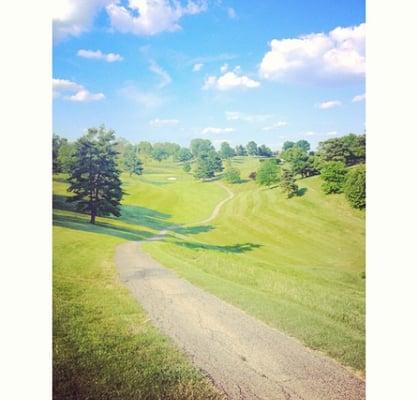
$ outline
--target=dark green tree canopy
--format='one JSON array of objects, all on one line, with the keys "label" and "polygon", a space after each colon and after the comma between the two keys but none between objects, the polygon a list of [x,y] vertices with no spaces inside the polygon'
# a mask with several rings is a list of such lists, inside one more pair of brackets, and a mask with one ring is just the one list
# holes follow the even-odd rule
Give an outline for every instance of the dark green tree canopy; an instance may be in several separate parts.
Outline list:
[{"label": "dark green tree canopy", "polygon": [[359,164],[359,165],[350,169],[347,175],[344,187],[344,192],[347,199],[352,207],[361,209],[366,207],[366,169],[365,164]]},{"label": "dark green tree canopy", "polygon": [[326,194],[335,193],[341,193],[344,187],[347,170],[344,163],[340,161],[331,161],[326,163],[322,166],[321,173],[321,177],[323,181],[322,188]]},{"label": "dark green tree canopy", "polygon": [[295,146],[295,143],[292,141],[285,141],[282,147],[282,152],[284,152],[289,149]]},{"label": "dark green tree canopy", "polygon": [[194,178],[202,180],[209,179],[214,177],[216,172],[221,172],[223,169],[222,161],[221,159],[215,150],[213,150],[206,153],[202,153],[198,156],[194,172]]},{"label": "dark green tree canopy", "polygon": [[68,179],[69,185],[68,191],[76,194],[68,200],[74,202],[78,210],[89,213],[91,217],[90,222],[94,224],[96,220],[96,216],[102,216],[111,215],[120,216],[120,212],[119,208],[122,197],[122,189],[116,162],[117,153],[115,149],[116,144],[115,139],[115,132],[112,130],[106,130],[103,125],[99,128],[90,128],[87,133],[79,139],[76,143],[75,161],[71,169],[71,173]]},{"label": "dark green tree canopy", "polygon": [[365,163],[366,142],[365,135],[360,135],[350,134],[345,136],[330,139],[319,143],[317,154],[320,156],[323,161],[342,161],[347,167],[359,163]]},{"label": "dark green tree canopy", "polygon": [[191,152],[188,148],[183,147],[178,151],[177,156],[177,160],[181,162],[186,162],[192,159],[193,157],[193,156]]},{"label": "dark green tree canopy", "polygon": [[58,154],[58,158],[57,158],[59,166],[61,172],[69,173],[70,172],[75,161],[76,145],[75,143],[66,141],[59,147]]},{"label": "dark green tree canopy", "polygon": [[280,181],[280,186],[282,190],[287,196],[288,198],[292,197],[297,194],[298,190],[299,189],[297,184],[296,183],[295,175],[293,170],[291,166],[287,165],[285,165],[281,168]]},{"label": "dark green tree canopy", "polygon": [[204,139],[196,138],[191,141],[190,147],[193,157],[197,157],[202,154],[207,154],[211,151],[215,150],[210,140],[206,139]]},{"label": "dark green tree canopy", "polygon": [[251,141],[246,145],[246,148],[248,155],[252,156],[256,156],[258,153],[258,147],[256,143],[257,142]]},{"label": "dark green tree canopy", "polygon": [[273,155],[273,153],[271,149],[265,145],[264,144],[259,147],[258,146],[257,153],[258,155],[264,157],[272,157]]},{"label": "dark green tree canopy", "polygon": [[296,142],[295,146],[301,149],[306,152],[309,152],[310,148],[310,143],[306,140],[300,140]]}]

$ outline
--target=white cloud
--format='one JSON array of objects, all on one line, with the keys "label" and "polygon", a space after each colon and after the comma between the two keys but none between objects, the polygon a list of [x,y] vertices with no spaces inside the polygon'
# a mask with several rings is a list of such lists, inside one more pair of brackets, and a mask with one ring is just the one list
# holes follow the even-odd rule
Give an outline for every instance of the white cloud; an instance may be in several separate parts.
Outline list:
[{"label": "white cloud", "polygon": [[55,79],[55,77],[52,81],[53,85],[53,97],[58,98],[62,98],[66,100],[74,101],[79,102],[83,102],[96,101],[103,100],[105,97],[103,93],[92,93],[87,90],[84,86],[72,81],[63,79]]},{"label": "white cloud", "polygon": [[364,95],[366,94],[360,94],[362,95],[357,95],[353,97],[352,102],[359,102],[364,101],[366,96]]},{"label": "white cloud", "polygon": [[216,134],[231,133],[235,131],[235,129],[233,128],[223,128],[207,127],[207,128],[202,129],[201,134],[205,135],[212,134],[218,135]]},{"label": "white cloud", "polygon": [[158,86],[160,88],[162,88],[168,85],[172,82],[172,80],[169,74],[156,63],[156,62],[152,60],[151,59],[149,68],[151,72],[155,73],[156,75],[160,77],[161,80]]},{"label": "white cloud", "polygon": [[339,26],[327,34],[323,33],[317,33],[301,36],[297,38],[279,39],[273,39],[270,43],[271,49],[264,56],[259,69],[260,74],[263,78],[280,81],[287,81],[301,83],[314,83],[335,82],[363,78],[365,74],[365,23],[355,26],[343,28]]},{"label": "white cloud", "polygon": [[129,0],[127,7],[118,2],[113,2],[106,7],[110,19],[111,25],[115,30],[125,33],[133,33],[139,35],[154,35],[166,31],[172,32],[181,29],[179,21],[183,16],[197,14],[207,10],[206,0],[195,1],[189,0],[186,5],[182,5],[179,1],[161,0]]},{"label": "white cloud", "polygon": [[113,62],[118,61],[122,61],[123,57],[118,54],[114,53],[104,53],[100,50],[96,50],[96,51],[80,49],[77,53],[77,55],[84,58],[93,59],[97,59],[106,61],[110,63]]},{"label": "white cloud", "polygon": [[101,8],[102,8],[114,1],[115,0],[54,0],[53,5],[53,35],[56,42],[68,36],[77,36],[91,29],[95,17]]},{"label": "white cloud", "polygon": [[228,7],[227,12],[229,18],[233,19],[237,18],[237,16],[236,12],[233,7]]},{"label": "white cloud", "polygon": [[271,131],[276,130],[283,127],[288,125],[288,123],[284,121],[279,121],[269,126],[262,128],[263,131]]},{"label": "white cloud", "polygon": [[220,71],[222,74],[226,73],[229,67],[227,63],[226,63],[222,65],[220,69]]},{"label": "white cloud", "polygon": [[179,124],[179,120],[175,119],[161,119],[157,118],[150,121],[149,120],[149,125],[155,127],[170,127],[175,126]]},{"label": "white cloud", "polygon": [[326,101],[319,104],[318,107],[321,109],[330,109],[332,108],[339,107],[343,104],[340,101],[336,100],[332,100],[330,101]]},{"label": "white cloud", "polygon": [[239,120],[252,123],[255,122],[264,122],[267,120],[272,118],[273,116],[269,114],[247,114],[239,112],[233,111],[226,111],[225,114],[227,120]]},{"label": "white cloud", "polygon": [[237,72],[230,71],[225,73],[219,77],[213,76],[209,76],[206,80],[203,87],[206,90],[212,88],[219,90],[224,91],[237,88],[255,88],[260,86],[260,83],[244,75],[241,75]]},{"label": "white cloud", "polygon": [[203,65],[203,63],[195,63],[193,66],[193,71],[196,72],[200,71],[202,69]]},{"label": "white cloud", "polygon": [[148,109],[154,109],[159,107],[167,100],[153,91],[147,92],[148,91],[143,91],[132,85],[126,85],[118,91],[119,94],[132,101],[139,104],[142,107]]}]

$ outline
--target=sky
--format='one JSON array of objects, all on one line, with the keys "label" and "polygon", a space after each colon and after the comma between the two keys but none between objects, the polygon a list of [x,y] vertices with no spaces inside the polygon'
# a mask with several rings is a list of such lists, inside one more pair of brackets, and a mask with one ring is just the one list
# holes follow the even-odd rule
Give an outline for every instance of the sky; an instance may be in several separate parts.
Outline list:
[{"label": "sky", "polygon": [[54,4],[53,37],[53,133],[72,139],[80,137],[88,128],[103,124],[116,131],[117,136],[136,142],[146,140],[151,142],[168,141],[187,146],[193,138],[208,138],[217,146],[224,140],[232,145],[245,144],[251,140],[278,150],[286,140],[306,139],[315,147],[318,142],[352,132],[362,134],[365,130],[365,1],[305,0],[125,0],[56,0]]}]

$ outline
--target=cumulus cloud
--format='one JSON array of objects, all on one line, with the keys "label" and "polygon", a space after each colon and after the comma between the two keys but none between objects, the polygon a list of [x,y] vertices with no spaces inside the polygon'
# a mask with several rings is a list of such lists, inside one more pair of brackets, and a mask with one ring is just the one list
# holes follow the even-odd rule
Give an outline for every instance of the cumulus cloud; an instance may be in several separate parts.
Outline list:
[{"label": "cumulus cloud", "polygon": [[284,121],[279,121],[269,126],[263,127],[262,130],[265,131],[273,131],[288,125],[288,123]]},{"label": "cumulus cloud", "polygon": [[203,63],[195,63],[193,66],[193,71],[196,72],[200,71],[202,69],[203,65]]},{"label": "cumulus cloud", "polygon": [[78,102],[83,102],[96,101],[103,100],[105,97],[103,93],[92,93],[87,90],[84,86],[72,81],[64,79],[55,79],[55,77],[52,81],[53,87],[53,97],[58,98],[64,98],[62,99]]},{"label": "cumulus cloud", "polygon": [[366,94],[360,94],[362,95],[357,95],[353,97],[352,102],[359,102],[364,101],[366,96],[364,95]]},{"label": "cumulus cloud", "polygon": [[175,126],[179,124],[179,120],[175,119],[161,119],[157,118],[150,121],[149,120],[149,125],[155,127],[159,128],[160,127],[170,127]]},{"label": "cumulus cloud", "polygon": [[201,132],[201,134],[206,135],[213,134],[218,135],[216,134],[231,133],[235,131],[235,129],[233,128],[223,128],[209,127],[205,127]]},{"label": "cumulus cloud", "polygon": [[[203,86],[203,90],[212,89],[216,89],[222,91],[239,88],[256,88],[260,86],[260,83],[244,75],[240,75],[239,68],[235,68],[234,71],[229,71],[222,74],[218,77],[212,76],[207,77]],[[225,70],[224,65],[222,68]]]},{"label": "cumulus cloud", "polygon": [[166,31],[172,32],[181,29],[179,23],[180,19],[186,15],[194,15],[206,11],[207,7],[206,1],[189,1],[183,5],[178,1],[164,0],[129,0],[127,6],[123,5],[120,1],[114,1],[107,6],[106,9],[110,19],[111,26],[116,30],[125,33],[133,33],[139,35],[154,35]]},{"label": "cumulus cloud", "polygon": [[103,60],[110,63],[123,60],[123,57],[118,54],[114,53],[104,53],[100,50],[93,51],[91,50],[80,49],[77,53],[77,55],[84,58],[93,59]]},{"label": "cumulus cloud", "polygon": [[238,120],[252,123],[255,122],[264,122],[267,120],[272,118],[272,115],[268,114],[246,114],[241,112],[233,111],[226,111],[225,114],[227,120]]},{"label": "cumulus cloud", "polygon": [[169,74],[154,61],[152,60],[151,59],[149,68],[151,72],[155,74],[160,77],[160,82],[158,86],[160,88],[162,88],[168,85],[172,82],[172,80]]},{"label": "cumulus cloud", "polygon": [[339,107],[343,104],[340,101],[336,100],[332,100],[330,101],[326,101],[319,104],[318,107],[321,109],[330,109],[332,108]]},{"label": "cumulus cloud", "polygon": [[271,49],[264,56],[259,68],[260,75],[265,79],[303,83],[311,83],[340,82],[345,80],[362,79],[365,74],[365,23],[350,27],[338,27],[328,33],[315,33],[294,38],[280,39],[273,39],[270,43]]},{"label": "cumulus cloud", "polygon": [[56,42],[68,36],[77,36],[91,29],[95,16],[98,14],[99,10],[115,0],[54,0],[53,5],[53,35]]}]

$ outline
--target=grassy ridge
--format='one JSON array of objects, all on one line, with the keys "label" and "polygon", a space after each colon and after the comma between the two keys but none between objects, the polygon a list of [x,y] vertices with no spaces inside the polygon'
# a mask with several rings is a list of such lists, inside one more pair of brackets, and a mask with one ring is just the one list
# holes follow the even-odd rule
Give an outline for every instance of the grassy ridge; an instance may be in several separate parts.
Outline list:
[{"label": "grassy ridge", "polygon": [[[122,218],[99,218],[97,227],[88,223],[88,216],[73,211],[65,201],[66,185],[63,176],[56,176],[54,183],[54,226],[53,301],[54,399],[218,399],[222,398],[205,378],[161,335],[150,324],[145,314],[126,288],[118,280],[113,261],[115,247],[126,240],[137,240],[151,236],[170,221],[170,215],[142,207],[132,208],[128,205],[123,208]],[[154,193],[152,184],[142,183],[141,187],[150,196]],[[209,203],[201,209],[202,216],[206,216],[214,205]],[[129,185],[135,181],[127,178]],[[139,219],[143,224],[137,225]]]},{"label": "grassy ridge", "polygon": [[[174,232],[165,242],[146,243],[144,249],[163,264],[177,271],[180,275],[262,320],[301,340],[312,348],[322,350],[343,363],[360,371],[364,370],[364,313],[364,212],[351,209],[342,195],[327,196],[322,193],[318,176],[298,182],[302,189],[298,197],[291,199],[284,198],[279,189],[260,189],[252,182],[230,186],[236,193],[235,198],[225,205],[217,219],[198,234],[187,238]],[[242,169],[244,177],[257,166],[258,160],[251,159],[247,161],[239,160],[234,165]]]}]

